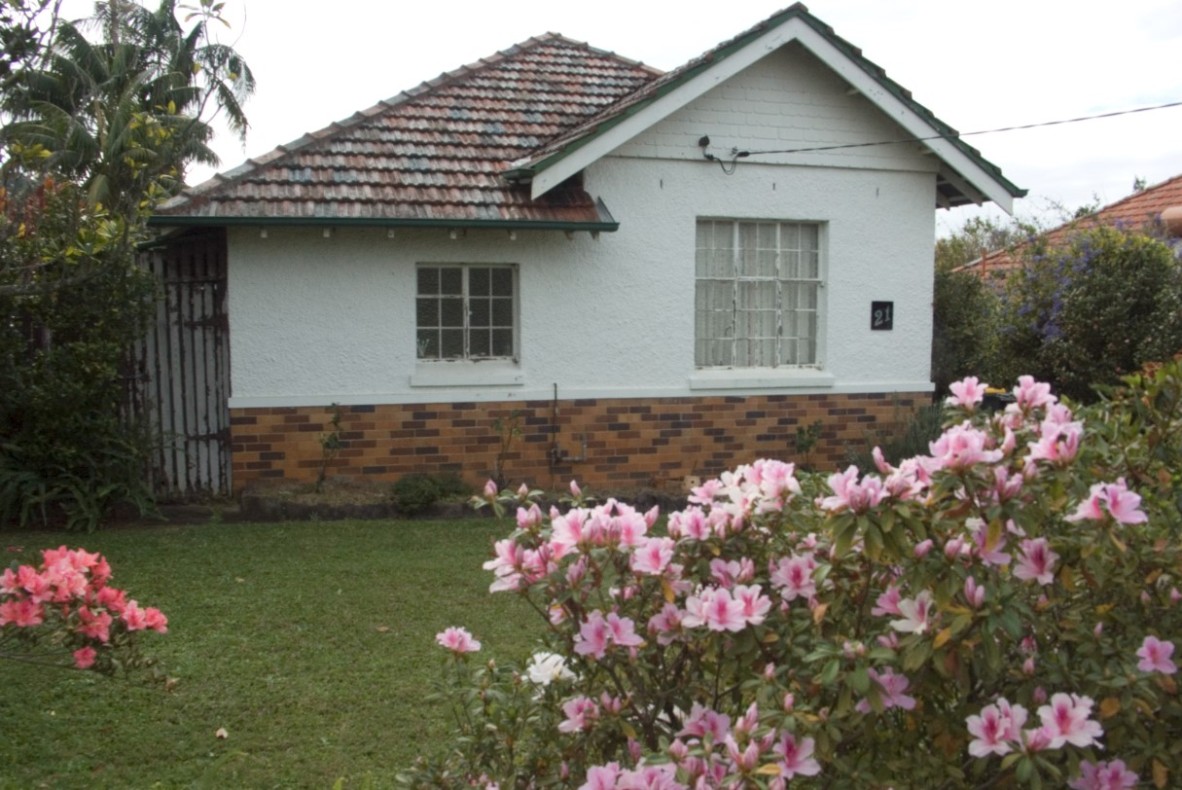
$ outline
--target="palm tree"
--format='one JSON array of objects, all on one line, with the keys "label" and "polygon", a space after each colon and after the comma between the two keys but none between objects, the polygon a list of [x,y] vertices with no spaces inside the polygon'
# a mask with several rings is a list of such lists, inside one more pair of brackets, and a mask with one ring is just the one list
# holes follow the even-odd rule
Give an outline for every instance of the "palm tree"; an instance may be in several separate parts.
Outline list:
[{"label": "palm tree", "polygon": [[86,23],[61,22],[43,66],[17,75],[4,99],[4,109],[12,120],[4,132],[5,139],[49,152],[49,169],[87,186],[91,203],[128,218],[143,208],[144,199],[175,192],[182,186],[184,166],[192,162],[216,164],[218,159],[209,147],[212,116],[225,111],[230,127],[243,136],[248,124],[241,105],[254,89],[254,78],[247,64],[232,48],[211,40],[210,22],[217,21],[216,6],[207,0],[185,19],[197,21],[186,31],[178,21],[176,0],[162,0],[154,11],[126,0],[96,2],[96,15],[90,24],[102,34],[98,43],[85,36]]}]

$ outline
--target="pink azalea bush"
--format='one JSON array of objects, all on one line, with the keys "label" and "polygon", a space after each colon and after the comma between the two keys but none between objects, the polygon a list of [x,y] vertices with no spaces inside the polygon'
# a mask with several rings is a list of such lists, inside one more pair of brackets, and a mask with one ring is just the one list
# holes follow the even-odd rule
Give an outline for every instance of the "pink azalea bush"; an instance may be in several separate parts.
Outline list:
[{"label": "pink azalea bush", "polygon": [[137,631],[167,632],[168,618],[155,607],[143,607],[123,591],[110,585],[111,567],[101,554],[63,547],[43,550],[41,566],[21,565],[7,568],[0,575],[0,657],[27,660],[58,654],[70,657],[74,668],[107,672],[149,663],[139,655],[136,643]]},{"label": "pink azalea bush", "polygon": [[568,510],[543,513],[528,492],[487,502],[517,505],[515,530],[494,548],[491,590],[527,598],[546,623],[545,649],[569,672],[562,682],[539,684],[526,672],[490,661],[449,688],[462,735],[450,756],[419,765],[402,779],[412,786],[635,788],[845,787],[1168,786],[1182,785],[1182,712],[1173,653],[1182,631],[1182,367],[1176,362],[1127,379],[1127,387],[1082,413],[1057,400],[1045,385],[1023,376],[1004,412],[982,412],[983,383],[971,378],[952,387],[946,430],[923,456],[890,463],[876,452],[876,468],[805,476],[789,463],[764,459],[735,468],[693,490],[686,508],[661,520],[613,499],[594,507],[576,492]]}]

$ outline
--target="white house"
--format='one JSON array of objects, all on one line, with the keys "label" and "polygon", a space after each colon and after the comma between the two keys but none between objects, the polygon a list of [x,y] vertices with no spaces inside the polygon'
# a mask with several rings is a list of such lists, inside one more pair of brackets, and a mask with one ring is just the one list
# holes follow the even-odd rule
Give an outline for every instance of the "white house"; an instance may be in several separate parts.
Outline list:
[{"label": "white house", "polygon": [[[215,393],[189,432],[218,437],[218,412],[229,415],[233,487],[267,477],[312,478],[324,459],[321,439],[335,432],[342,446],[331,462],[336,472],[391,480],[411,471],[454,471],[477,483],[496,470],[546,487],[573,477],[598,486],[672,485],[763,456],[792,457],[797,429],[821,421],[822,439],[810,460],[824,467],[839,461],[844,450],[929,400],[934,208],[992,200],[1007,209],[1021,191],[855,48],[797,3],[669,74],[556,35],[538,37],[422,85],[193,188],[162,207],[153,222],[172,233],[157,262],[167,272],[197,257],[225,279],[202,289],[208,314],[187,321],[221,328],[190,345],[189,358],[220,350],[217,362],[156,364],[162,379],[193,363],[187,386]],[[193,452],[164,474],[180,477]]]}]

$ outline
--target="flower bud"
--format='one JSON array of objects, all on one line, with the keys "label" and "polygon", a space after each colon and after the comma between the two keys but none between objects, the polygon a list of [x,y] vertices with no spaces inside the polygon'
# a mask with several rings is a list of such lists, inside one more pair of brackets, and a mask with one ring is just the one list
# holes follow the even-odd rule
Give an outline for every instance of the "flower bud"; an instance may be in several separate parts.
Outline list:
[{"label": "flower bud", "polygon": [[786,693],[783,699],[783,708],[785,712],[792,712],[794,708],[794,693]]},{"label": "flower bud", "polygon": [[576,480],[572,479],[569,486],[572,496],[576,498],[580,497],[582,493],[581,489]]},{"label": "flower bud", "polygon": [[483,490],[483,494],[486,499],[495,499],[499,492],[497,485],[494,480],[489,479],[486,483]]},{"label": "flower bud", "polygon": [[926,556],[934,545],[932,539],[927,539],[917,544],[914,548],[914,556],[917,558],[922,558]]}]

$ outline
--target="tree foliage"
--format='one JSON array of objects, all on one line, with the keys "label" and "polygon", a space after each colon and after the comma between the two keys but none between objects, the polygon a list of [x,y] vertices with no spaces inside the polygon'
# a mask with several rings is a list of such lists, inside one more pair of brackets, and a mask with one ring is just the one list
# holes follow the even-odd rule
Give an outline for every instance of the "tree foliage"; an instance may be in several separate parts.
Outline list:
[{"label": "tree foliage", "polygon": [[1002,360],[1012,375],[1020,368],[1053,382],[1058,391],[1080,401],[1096,400],[1096,385],[1112,385],[1147,362],[1167,360],[1182,349],[1182,269],[1168,244],[1145,234],[1111,227],[1099,227],[1076,232],[1061,246],[1032,245],[1026,252],[1022,266],[1008,278],[1000,343]]},{"label": "tree foliage", "polygon": [[147,449],[140,426],[131,425],[122,413],[128,386],[126,360],[153,309],[154,283],[137,264],[138,247],[148,239],[146,222],[155,204],[180,188],[187,162],[217,162],[209,147],[211,114],[224,111],[240,133],[247,128],[241,105],[255,85],[249,69],[233,49],[214,41],[211,25],[219,22],[220,3],[202,0],[193,8],[162,0],[154,11],[126,0],[96,2],[96,17],[88,22],[58,20],[57,5],[37,0],[9,0],[0,13],[0,38],[21,47],[5,54],[0,77],[0,317],[0,520],[65,519],[67,526],[92,529],[115,502],[131,502],[143,508],[150,502],[143,469]]}]

